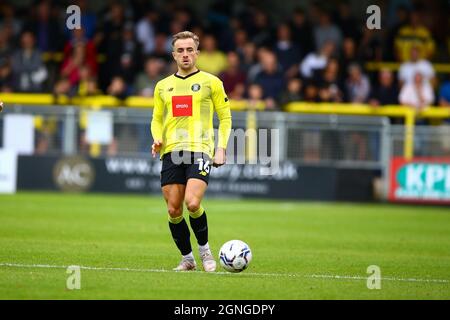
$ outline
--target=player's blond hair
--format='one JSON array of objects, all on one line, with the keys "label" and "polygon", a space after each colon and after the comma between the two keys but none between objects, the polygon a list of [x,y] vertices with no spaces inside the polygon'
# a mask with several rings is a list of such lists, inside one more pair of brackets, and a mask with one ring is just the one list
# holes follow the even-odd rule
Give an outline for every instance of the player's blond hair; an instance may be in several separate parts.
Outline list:
[{"label": "player's blond hair", "polygon": [[183,31],[173,35],[172,40],[172,48],[173,48],[176,41],[182,39],[193,39],[195,43],[197,48],[199,47],[199,42],[200,44],[199,38],[195,33],[188,31]]}]

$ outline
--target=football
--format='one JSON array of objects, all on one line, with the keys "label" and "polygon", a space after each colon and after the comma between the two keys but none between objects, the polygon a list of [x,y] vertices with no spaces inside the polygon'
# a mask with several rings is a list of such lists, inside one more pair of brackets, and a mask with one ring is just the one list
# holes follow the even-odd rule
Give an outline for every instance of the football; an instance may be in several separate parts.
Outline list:
[{"label": "football", "polygon": [[252,259],[252,253],[250,247],[244,242],[240,240],[231,240],[222,245],[219,254],[219,260],[220,264],[226,271],[233,272],[241,272],[247,268]]}]

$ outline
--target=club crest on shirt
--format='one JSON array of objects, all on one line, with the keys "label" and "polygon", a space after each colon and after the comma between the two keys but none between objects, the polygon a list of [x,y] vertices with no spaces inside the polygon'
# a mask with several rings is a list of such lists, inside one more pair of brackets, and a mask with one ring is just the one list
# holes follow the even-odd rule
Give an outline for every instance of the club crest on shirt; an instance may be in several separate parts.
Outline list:
[{"label": "club crest on shirt", "polygon": [[198,83],[194,84],[191,86],[191,90],[195,92],[199,91],[201,87],[200,84],[196,84]]}]

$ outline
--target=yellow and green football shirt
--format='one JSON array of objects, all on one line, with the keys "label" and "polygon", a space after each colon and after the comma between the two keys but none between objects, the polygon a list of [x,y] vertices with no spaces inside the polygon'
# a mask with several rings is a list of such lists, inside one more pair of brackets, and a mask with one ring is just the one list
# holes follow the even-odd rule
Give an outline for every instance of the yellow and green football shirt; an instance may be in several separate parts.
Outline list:
[{"label": "yellow and green football shirt", "polygon": [[214,112],[216,112],[219,120],[218,137],[218,142],[217,146],[226,149],[231,129],[231,115],[229,101],[224,89],[222,81],[214,75],[199,70],[184,77],[174,74],[158,82],[154,91],[154,107],[151,125],[151,132],[154,140],[161,140],[163,144],[160,153],[161,157],[168,152],[181,150],[206,153],[212,158],[214,154],[214,131],[213,122]]}]

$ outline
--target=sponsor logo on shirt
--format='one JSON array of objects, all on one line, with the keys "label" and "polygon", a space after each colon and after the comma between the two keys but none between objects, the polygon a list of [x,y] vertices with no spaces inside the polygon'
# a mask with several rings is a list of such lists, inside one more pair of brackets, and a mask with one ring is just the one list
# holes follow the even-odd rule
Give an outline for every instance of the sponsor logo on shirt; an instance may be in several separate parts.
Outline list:
[{"label": "sponsor logo on shirt", "polygon": [[172,113],[173,117],[188,116],[192,116],[192,96],[190,95],[188,96],[172,96]]}]

